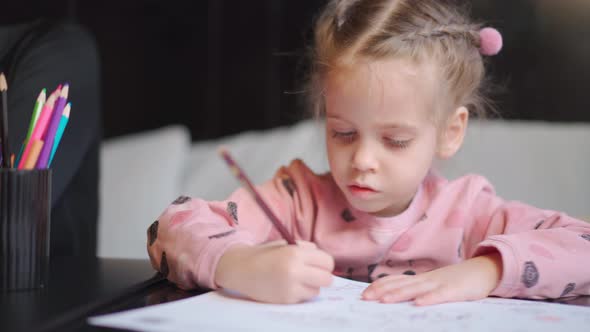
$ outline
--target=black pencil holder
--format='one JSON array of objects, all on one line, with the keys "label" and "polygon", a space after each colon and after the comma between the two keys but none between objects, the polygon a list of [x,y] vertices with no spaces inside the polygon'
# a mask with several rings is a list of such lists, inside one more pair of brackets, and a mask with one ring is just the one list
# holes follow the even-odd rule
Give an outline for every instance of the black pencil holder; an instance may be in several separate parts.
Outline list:
[{"label": "black pencil holder", "polygon": [[2,168],[0,172],[0,291],[4,292],[16,290],[34,289],[44,287],[47,283],[49,270],[50,226],[51,192],[51,169],[31,170],[19,170]]}]

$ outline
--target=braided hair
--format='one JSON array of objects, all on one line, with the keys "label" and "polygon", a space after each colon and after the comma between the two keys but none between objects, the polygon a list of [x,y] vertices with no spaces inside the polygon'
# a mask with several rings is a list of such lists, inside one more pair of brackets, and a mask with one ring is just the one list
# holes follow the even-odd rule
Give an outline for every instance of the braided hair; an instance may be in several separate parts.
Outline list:
[{"label": "braided hair", "polygon": [[[463,105],[472,113],[483,115],[489,105],[483,92],[485,71],[482,55],[491,55],[497,53],[501,44],[501,37],[492,33],[480,34],[481,24],[471,22],[464,8],[457,6],[454,2],[441,0],[333,0],[328,3],[316,22],[315,28],[309,91],[314,115],[322,115],[324,111],[322,91],[322,83],[328,73],[345,67],[349,67],[364,61],[373,61],[400,58],[409,59],[415,62],[434,61],[441,75],[441,85],[446,89],[445,94],[450,97],[446,109],[450,110]],[[486,39],[482,36],[494,36]]]}]

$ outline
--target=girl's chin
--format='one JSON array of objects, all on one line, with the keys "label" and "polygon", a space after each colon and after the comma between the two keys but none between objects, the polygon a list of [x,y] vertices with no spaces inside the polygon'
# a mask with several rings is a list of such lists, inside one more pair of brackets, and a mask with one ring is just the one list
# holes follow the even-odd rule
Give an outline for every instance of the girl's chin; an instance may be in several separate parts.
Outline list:
[{"label": "girl's chin", "polygon": [[352,199],[348,199],[349,204],[355,209],[376,217],[380,217],[383,218],[392,217],[396,216],[402,213],[406,209],[402,209],[391,206],[386,206],[375,204],[370,204],[367,202],[360,202],[357,200]]},{"label": "girl's chin", "polygon": [[370,204],[369,202],[365,201],[360,201],[360,203],[358,199],[351,198],[353,199],[348,199],[349,204],[357,210],[358,210],[371,215],[380,214],[384,209],[384,207],[376,204]]}]

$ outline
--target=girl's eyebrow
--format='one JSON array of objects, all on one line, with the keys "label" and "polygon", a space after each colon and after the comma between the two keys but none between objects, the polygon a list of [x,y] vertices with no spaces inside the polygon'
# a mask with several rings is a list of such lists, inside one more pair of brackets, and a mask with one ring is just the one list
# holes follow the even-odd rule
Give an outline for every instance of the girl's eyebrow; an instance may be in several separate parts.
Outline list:
[{"label": "girl's eyebrow", "polygon": [[[398,123],[385,123],[379,126],[381,129],[388,130],[398,130],[405,131],[410,133],[414,133],[418,132],[418,128],[417,127],[410,124]],[[348,121],[344,119],[337,115],[331,114],[326,114],[326,119],[329,120],[335,120],[340,122],[349,123]]]},{"label": "girl's eyebrow", "polygon": [[332,114],[328,113],[326,114],[326,118],[329,118],[340,119],[342,118],[337,115]]},{"label": "girl's eyebrow", "polygon": [[326,114],[326,119],[333,120],[335,120],[343,122],[349,122],[343,118],[339,116],[335,115]]},{"label": "girl's eyebrow", "polygon": [[386,123],[380,126],[384,129],[397,129],[409,131],[414,132],[418,131],[418,128],[414,126],[408,124],[396,123]]}]

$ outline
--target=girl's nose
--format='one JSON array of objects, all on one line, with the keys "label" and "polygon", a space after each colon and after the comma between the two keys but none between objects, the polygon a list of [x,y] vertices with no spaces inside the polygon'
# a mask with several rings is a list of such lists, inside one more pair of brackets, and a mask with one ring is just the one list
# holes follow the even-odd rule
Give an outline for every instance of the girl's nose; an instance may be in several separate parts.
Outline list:
[{"label": "girl's nose", "polygon": [[373,172],[377,170],[378,160],[377,162],[376,153],[377,151],[371,147],[370,143],[359,142],[356,147],[353,153],[352,160],[352,164],[353,168],[361,172]]}]

